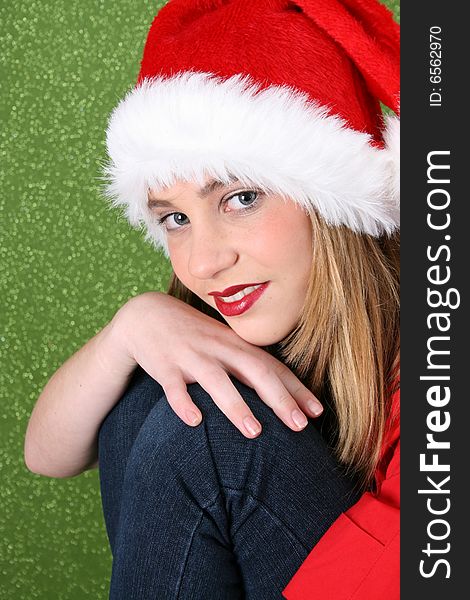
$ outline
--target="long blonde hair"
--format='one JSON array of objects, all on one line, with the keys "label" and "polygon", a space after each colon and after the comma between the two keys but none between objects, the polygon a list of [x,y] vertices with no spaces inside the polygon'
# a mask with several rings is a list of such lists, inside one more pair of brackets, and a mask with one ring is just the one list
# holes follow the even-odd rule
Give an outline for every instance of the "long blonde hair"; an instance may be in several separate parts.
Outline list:
[{"label": "long blonde hair", "polygon": [[[310,214],[313,230],[313,259],[308,291],[298,326],[279,346],[283,360],[322,402],[327,404],[333,413],[333,449],[339,461],[358,476],[363,488],[371,485],[378,462],[390,412],[390,400],[398,376],[400,338],[399,321],[399,233],[379,238],[356,233],[345,227],[329,227],[316,213]],[[174,275],[168,293],[221,320],[220,315],[186,288]]]}]

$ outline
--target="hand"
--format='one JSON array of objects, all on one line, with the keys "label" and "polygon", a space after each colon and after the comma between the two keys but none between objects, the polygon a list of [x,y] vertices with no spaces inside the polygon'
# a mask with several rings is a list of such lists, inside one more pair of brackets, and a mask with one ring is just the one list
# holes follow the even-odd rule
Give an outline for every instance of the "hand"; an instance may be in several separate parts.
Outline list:
[{"label": "hand", "polygon": [[186,384],[197,382],[209,394],[220,409],[242,434],[249,438],[255,437],[261,433],[261,426],[230,380],[228,374],[232,374],[240,381],[255,390],[259,396],[287,426],[296,431],[302,430],[307,423],[305,416],[315,417],[321,414],[323,408],[316,398],[285,365],[262,349],[243,340],[230,328],[179,300],[166,294],[157,292],[147,292],[128,301],[115,315],[113,326],[117,334],[118,343],[126,354],[126,360],[136,362],[161,385],[172,409],[186,424],[194,426],[201,422],[202,416],[187,391]]}]

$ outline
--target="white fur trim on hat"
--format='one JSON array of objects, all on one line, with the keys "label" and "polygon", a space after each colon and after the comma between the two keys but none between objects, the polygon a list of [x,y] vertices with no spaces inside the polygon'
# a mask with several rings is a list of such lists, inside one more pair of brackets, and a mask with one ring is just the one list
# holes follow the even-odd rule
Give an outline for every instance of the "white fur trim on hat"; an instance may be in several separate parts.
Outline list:
[{"label": "white fur trim on hat", "polygon": [[185,72],[170,78],[159,77],[144,81],[127,95],[112,113],[107,132],[107,145],[110,161],[105,171],[109,181],[106,191],[114,206],[124,206],[127,218],[133,226],[144,226],[147,230],[147,239],[166,249],[165,234],[147,207],[148,187],[159,189],[171,185],[177,179],[198,181],[202,185],[207,176],[229,183],[233,176],[245,185],[253,185],[291,198],[308,209],[314,208],[330,225],[344,225],[355,231],[377,236],[391,233],[399,227],[399,119],[390,116],[384,138],[388,144],[383,150],[373,146],[370,135],[353,130],[341,119],[315,103],[304,93],[285,86],[272,86],[262,90],[246,76],[237,75],[225,80],[207,73]]}]

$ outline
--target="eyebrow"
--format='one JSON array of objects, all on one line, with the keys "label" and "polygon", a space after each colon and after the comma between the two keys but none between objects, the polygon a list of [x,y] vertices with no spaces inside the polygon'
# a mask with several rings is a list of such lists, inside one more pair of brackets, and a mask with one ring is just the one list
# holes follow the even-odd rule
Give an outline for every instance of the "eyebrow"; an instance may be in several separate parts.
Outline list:
[{"label": "eyebrow", "polygon": [[[197,195],[200,199],[204,199],[215,191],[221,188],[227,187],[228,185],[232,185],[240,180],[233,176],[229,176],[230,182],[231,183],[227,184],[219,180],[213,179],[209,180],[197,193]],[[147,204],[150,209],[159,208],[172,207],[173,205],[171,201],[164,200],[157,198],[152,198],[148,197],[148,201]]]}]

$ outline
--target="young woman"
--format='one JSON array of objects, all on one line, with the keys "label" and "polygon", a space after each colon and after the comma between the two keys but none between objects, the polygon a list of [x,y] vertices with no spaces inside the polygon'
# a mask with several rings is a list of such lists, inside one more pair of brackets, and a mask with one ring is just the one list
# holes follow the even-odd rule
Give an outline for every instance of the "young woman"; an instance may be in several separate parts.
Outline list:
[{"label": "young woman", "polygon": [[259,0],[171,0],[154,20],[148,36],[137,85],[113,112],[108,131],[110,194],[134,225],[145,224],[148,239],[168,252],[175,275],[168,295],[150,292],[128,301],[98,335],[61,367],[46,386],[31,416],[25,443],[25,459],[31,470],[53,476],[72,476],[99,463],[105,519],[113,555],[111,598],[334,598],[398,598],[398,363],[399,341],[398,282],[398,121],[392,119],[384,129],[379,101],[398,111],[398,29],[387,10],[373,0]]}]

